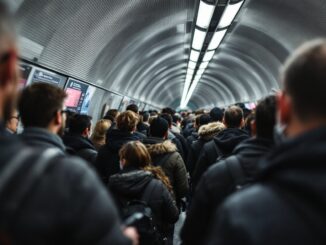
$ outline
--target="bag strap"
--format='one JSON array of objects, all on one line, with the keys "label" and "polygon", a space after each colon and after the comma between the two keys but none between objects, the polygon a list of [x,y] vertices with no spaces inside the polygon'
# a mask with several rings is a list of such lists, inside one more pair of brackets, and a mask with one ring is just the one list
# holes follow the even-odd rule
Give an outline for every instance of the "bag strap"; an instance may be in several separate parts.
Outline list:
[{"label": "bag strap", "polygon": [[243,169],[241,165],[240,158],[235,155],[234,155],[225,159],[225,163],[228,170],[232,178],[234,183],[237,190],[241,189],[242,187],[246,182],[246,176]]},{"label": "bag strap", "polygon": [[158,162],[154,163],[156,167],[157,166],[161,166],[170,159],[170,157],[175,153],[173,152],[174,153],[169,153],[164,155]]},{"label": "bag strap", "polygon": [[211,152],[212,150],[211,154],[213,154],[210,156],[213,156],[215,152],[218,156],[216,159],[213,159],[211,160],[215,162],[221,160],[221,158],[222,158],[224,154],[223,153],[220,149],[216,144],[214,141],[212,141],[213,145],[212,143]]},{"label": "bag strap", "polygon": [[141,200],[145,202],[147,203],[145,204],[148,204],[151,197],[151,195],[153,192],[156,186],[156,185],[155,181],[151,180],[146,187],[145,191],[142,196]]}]

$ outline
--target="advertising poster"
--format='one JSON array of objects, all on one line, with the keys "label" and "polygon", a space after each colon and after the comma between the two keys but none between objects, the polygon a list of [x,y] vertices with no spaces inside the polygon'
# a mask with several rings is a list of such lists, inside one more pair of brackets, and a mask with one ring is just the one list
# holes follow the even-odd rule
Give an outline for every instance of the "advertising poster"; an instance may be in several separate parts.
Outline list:
[{"label": "advertising poster", "polygon": [[32,82],[32,83],[41,82],[47,83],[63,88],[65,84],[66,80],[66,77],[60,75],[46,70],[36,68],[33,75]]},{"label": "advertising poster", "polygon": [[89,86],[87,90],[86,95],[83,102],[81,109],[81,114],[88,114],[89,109],[92,97],[93,97],[95,92],[96,88],[92,86]]}]

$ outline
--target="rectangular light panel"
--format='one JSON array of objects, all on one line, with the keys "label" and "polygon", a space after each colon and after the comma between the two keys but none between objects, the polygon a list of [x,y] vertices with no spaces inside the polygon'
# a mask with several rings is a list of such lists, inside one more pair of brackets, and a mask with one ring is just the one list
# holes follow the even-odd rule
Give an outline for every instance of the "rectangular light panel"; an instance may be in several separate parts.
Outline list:
[{"label": "rectangular light panel", "polygon": [[200,29],[195,28],[194,35],[193,39],[192,48],[197,50],[201,50],[206,36],[206,32],[204,31],[198,30]]},{"label": "rectangular light panel", "polygon": [[212,17],[215,9],[215,5],[208,4],[202,1],[200,1],[200,2],[197,19],[196,24],[198,26],[205,29],[209,27],[211,20]]},{"label": "rectangular light panel", "polygon": [[229,4],[226,8],[220,20],[218,27],[221,28],[227,27],[230,26],[234,19],[237,14],[241,8],[242,5],[244,1],[241,1],[241,2],[234,4]]},{"label": "rectangular light panel", "polygon": [[191,50],[190,56],[190,60],[194,62],[197,62],[199,58],[200,54],[200,52],[195,50]]},{"label": "rectangular light panel", "polygon": [[208,50],[214,50],[218,48],[224,37],[227,31],[227,29],[223,30],[221,30],[214,33],[216,34],[214,34],[212,39],[208,47]]},{"label": "rectangular light panel", "polygon": [[203,62],[208,62],[213,58],[215,51],[215,50],[211,51],[207,51],[205,54],[204,59],[203,57]]}]

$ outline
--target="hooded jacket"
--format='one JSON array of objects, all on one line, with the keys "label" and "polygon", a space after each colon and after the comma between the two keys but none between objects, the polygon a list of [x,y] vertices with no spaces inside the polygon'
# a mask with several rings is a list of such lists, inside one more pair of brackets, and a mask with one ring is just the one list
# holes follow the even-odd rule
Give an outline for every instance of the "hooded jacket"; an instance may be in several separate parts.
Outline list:
[{"label": "hooded jacket", "polygon": [[187,163],[187,167],[191,177],[193,176],[193,172],[196,166],[197,161],[201,151],[204,145],[208,142],[212,140],[214,136],[215,136],[220,132],[225,129],[225,125],[219,122],[214,122],[206,125],[201,126],[198,132],[198,140],[194,141],[191,145],[189,150],[189,154]]},{"label": "hooded jacket", "polygon": [[66,150],[66,148],[62,140],[59,136],[52,133],[47,130],[42,128],[33,127],[29,127],[24,129],[23,133],[19,135],[23,142],[30,146],[44,149],[49,148],[55,148],[61,150],[64,154]]},{"label": "hooded jacket", "polygon": [[108,184],[110,176],[119,172],[120,170],[120,165],[119,152],[123,145],[131,141],[136,141],[140,139],[136,135],[129,132],[124,132],[117,129],[113,129],[108,132],[107,137],[107,143],[99,150],[97,158],[95,163],[95,167],[99,175],[105,184]]},{"label": "hooded jacket", "polygon": [[120,209],[121,214],[123,209],[127,204],[127,202],[134,200],[141,200],[147,187],[150,182],[154,182],[154,186],[151,194],[150,199],[147,204],[151,208],[153,213],[154,219],[161,233],[164,234],[169,225],[174,224],[178,219],[179,213],[174,200],[172,196],[162,182],[154,177],[150,172],[142,170],[131,168],[127,168],[129,169],[124,169],[121,173],[111,176],[109,183],[109,187],[113,194],[115,198],[117,205]]},{"label": "hooded jacket", "polygon": [[161,166],[163,170],[168,177],[170,181],[173,188],[176,199],[178,202],[182,198],[187,194],[189,188],[188,184],[187,171],[183,159],[177,151],[177,147],[170,141],[164,141],[163,139],[155,138],[147,138],[144,142],[151,156],[154,165]]},{"label": "hooded jacket", "polygon": [[202,149],[195,167],[193,174],[193,182],[194,186],[196,186],[204,172],[213,164],[220,158],[225,158],[231,155],[236,146],[243,141],[249,138],[249,136],[247,132],[243,130],[235,128],[227,128],[221,132],[209,142],[204,145]]},{"label": "hooded jacket", "polygon": [[67,148],[71,149],[73,153],[74,154],[82,158],[88,162],[92,164],[94,164],[96,160],[97,155],[97,151],[95,147],[92,142],[88,139],[79,135],[69,134],[67,134],[63,136],[63,141]]},{"label": "hooded jacket", "polygon": [[[15,169],[11,176],[12,180],[6,184],[2,183],[0,195],[1,238],[4,238],[4,231],[5,217],[9,218],[8,238],[8,244],[32,244],[36,245],[53,244],[94,244],[98,245],[107,244],[128,245],[132,242],[122,234],[120,222],[111,196],[98,179],[95,173],[80,159],[63,155],[51,160],[47,158],[41,162],[45,167],[44,174],[38,177],[31,178],[29,173],[39,160],[45,149],[42,141],[37,140],[29,142],[38,142],[42,144],[35,144],[36,147],[30,149],[32,155],[25,157],[19,167]],[[13,170],[14,159],[30,148],[15,136],[5,136],[3,128],[0,127],[0,176],[6,171],[8,176],[8,169]],[[15,197],[23,190],[27,191],[24,199],[19,203]],[[11,212],[7,212],[8,207],[13,207],[12,202],[18,206]],[[27,185],[29,189],[24,189]]]},{"label": "hooded jacket", "polygon": [[[235,188],[235,183],[226,165],[226,161],[223,160],[213,165],[205,172],[198,185],[189,211],[184,225],[182,230],[181,237],[183,241],[183,244],[192,244],[190,245],[202,244],[202,242],[206,236],[213,220],[212,215],[220,204],[224,201],[227,196],[234,192]],[[242,168],[248,182],[253,182],[256,180],[258,173],[258,164],[259,160],[270,152],[273,148],[274,142],[271,140],[260,138],[255,138],[244,141],[237,146],[233,152],[233,155],[236,155]]]},{"label": "hooded jacket", "polygon": [[317,245],[326,244],[326,237],[325,233],[326,225],[326,181],[325,177],[326,167],[326,128],[322,127],[303,134],[293,139],[288,140],[278,147],[259,164],[259,183],[232,195],[221,207],[215,219],[215,224],[208,244],[235,244],[254,245],[263,244],[268,245],[277,244],[281,245],[290,244],[303,245],[310,244]]}]

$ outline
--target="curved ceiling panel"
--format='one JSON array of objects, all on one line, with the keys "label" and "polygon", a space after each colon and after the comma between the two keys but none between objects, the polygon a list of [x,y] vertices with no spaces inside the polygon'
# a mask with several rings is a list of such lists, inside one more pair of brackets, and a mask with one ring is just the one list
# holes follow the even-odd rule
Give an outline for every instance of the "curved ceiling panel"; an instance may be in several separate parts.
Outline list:
[{"label": "curved ceiling panel", "polygon": [[[183,89],[192,33],[191,28],[199,0],[134,0],[130,1],[112,0],[81,0],[77,1],[55,0],[42,1],[34,0],[8,1],[16,11],[20,35],[40,48],[38,53],[23,46],[23,57],[30,59],[37,58],[41,64],[93,83],[104,81],[102,85],[109,89],[147,102],[159,107],[179,105]],[[326,30],[326,8],[321,5],[321,0],[266,0],[262,1],[246,0],[244,7],[204,74],[189,103],[193,107],[211,107],[215,105],[224,106],[242,101],[255,101],[281,86],[278,75],[281,65],[290,52],[303,42],[316,37],[323,36]]]}]

